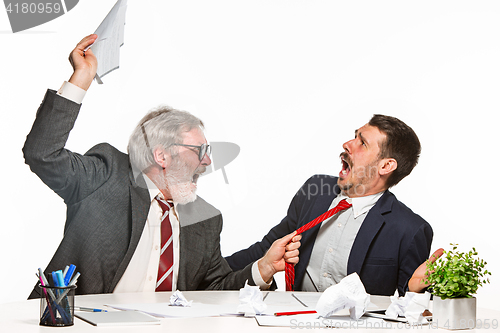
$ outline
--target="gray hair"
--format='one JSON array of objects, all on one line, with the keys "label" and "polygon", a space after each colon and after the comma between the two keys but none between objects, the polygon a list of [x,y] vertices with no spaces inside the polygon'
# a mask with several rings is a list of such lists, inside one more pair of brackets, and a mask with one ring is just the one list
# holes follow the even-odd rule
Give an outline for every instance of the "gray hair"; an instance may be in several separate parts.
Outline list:
[{"label": "gray hair", "polygon": [[158,148],[162,148],[173,155],[174,150],[171,146],[176,143],[182,143],[183,139],[182,134],[195,128],[204,129],[204,125],[201,120],[187,112],[174,109],[168,106],[161,106],[150,111],[143,117],[130,136],[128,147],[128,152],[132,166],[138,170],[143,171],[151,166],[155,164],[153,152]]}]

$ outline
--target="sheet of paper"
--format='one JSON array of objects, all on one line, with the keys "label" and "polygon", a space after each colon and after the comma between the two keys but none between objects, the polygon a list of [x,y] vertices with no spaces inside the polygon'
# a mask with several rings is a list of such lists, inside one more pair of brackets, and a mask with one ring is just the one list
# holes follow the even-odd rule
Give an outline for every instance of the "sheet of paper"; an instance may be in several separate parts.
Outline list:
[{"label": "sheet of paper", "polygon": [[[159,317],[181,317],[186,318],[218,316],[239,316],[244,315],[238,312],[238,304],[206,304],[198,302],[194,302],[190,307],[180,307],[172,306],[168,303],[151,303],[117,304],[108,304],[108,306],[121,310],[132,310],[141,311]],[[309,308],[305,307],[289,293],[275,292],[271,292],[266,295],[265,302],[267,307],[263,315],[273,316],[277,312],[290,312],[295,311],[312,310]]]},{"label": "sheet of paper", "polygon": [[168,303],[133,303],[129,304],[108,304],[110,307],[121,310],[134,310],[139,311],[158,317],[171,317],[186,318],[207,317],[225,315],[238,315],[237,310],[237,305],[231,304],[221,305],[197,303],[192,303],[191,307],[186,307],[172,306]]},{"label": "sheet of paper", "polygon": [[[303,304],[310,308],[314,309],[318,301],[322,294],[318,292],[316,293],[293,293],[293,297]],[[367,311],[376,311],[385,310],[390,302],[386,297],[371,296],[371,301],[368,306]]]},{"label": "sheet of paper", "polygon": [[102,84],[102,77],[114,70],[119,68],[120,48],[124,43],[124,29],[127,4],[127,0],[118,0],[106,17],[99,26],[95,32],[98,36],[98,38],[91,47],[92,50],[97,59],[98,63],[97,73],[95,78],[98,83]]},{"label": "sheet of paper", "polygon": [[76,312],[75,316],[95,326],[115,326],[148,325],[160,325],[160,321],[159,319],[143,313],[135,311],[113,311],[111,312]]},{"label": "sheet of paper", "polygon": [[[261,314],[274,316],[275,313],[280,312],[292,312],[308,310],[314,310],[315,307],[309,308],[299,300],[291,293],[277,292],[268,292],[268,293],[264,300],[267,306],[266,310]],[[317,293],[307,293],[314,295]]]},{"label": "sheet of paper", "polygon": [[298,293],[296,292],[291,295],[298,301],[302,304],[306,306],[314,309],[318,301],[322,294],[322,293],[318,292],[314,293]]},{"label": "sheet of paper", "polygon": [[284,327],[289,327],[293,329],[306,329],[329,328],[380,328],[389,327],[389,325],[381,319],[375,318],[363,318],[359,320],[353,320],[348,315],[344,316],[334,316],[326,318],[317,318],[318,316],[314,314],[303,314],[305,315],[285,316],[256,316],[255,318],[259,326]]},{"label": "sheet of paper", "polygon": [[[315,303],[321,294],[313,292],[303,292],[289,293],[277,291],[270,291],[267,295],[263,301],[269,306],[291,306],[295,307],[298,306],[302,308],[302,310],[311,310],[306,307],[314,307],[316,303]],[[306,299],[310,304],[305,304],[302,302],[302,298]],[[311,299],[316,301],[310,302]],[[300,294],[300,297],[295,297]]]}]

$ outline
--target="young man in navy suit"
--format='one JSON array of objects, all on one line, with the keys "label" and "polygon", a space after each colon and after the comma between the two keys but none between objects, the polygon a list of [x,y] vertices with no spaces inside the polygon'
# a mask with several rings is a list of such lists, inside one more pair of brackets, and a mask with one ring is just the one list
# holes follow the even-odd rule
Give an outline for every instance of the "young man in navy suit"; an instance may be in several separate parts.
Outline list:
[{"label": "young man in navy suit", "polygon": [[[346,199],[352,206],[302,233],[299,262],[295,267],[295,277],[294,290],[311,291],[323,291],[355,271],[360,277],[368,293],[379,295],[393,295],[396,289],[401,296],[407,291],[421,291],[426,286],[421,282],[426,270],[424,262],[429,256],[433,233],[431,226],[422,218],[396,199],[389,189],[409,174],[417,164],[421,149],[419,139],[413,130],[397,118],[375,114],[368,123],[355,131],[355,137],[343,144],[343,151],[340,155],[342,168],[337,177],[326,175],[315,175],[306,181],[293,198],[285,218],[257,243],[226,258],[233,270],[237,270],[262,256],[274,241],[295,230],[337,205],[342,199]],[[438,257],[442,252],[441,248],[435,253]]]}]

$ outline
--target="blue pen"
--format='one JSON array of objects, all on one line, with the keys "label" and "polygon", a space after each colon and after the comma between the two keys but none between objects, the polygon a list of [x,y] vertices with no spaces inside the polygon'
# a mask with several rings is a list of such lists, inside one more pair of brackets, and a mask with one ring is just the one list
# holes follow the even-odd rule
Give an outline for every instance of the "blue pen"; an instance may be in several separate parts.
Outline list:
[{"label": "blue pen", "polygon": [[[66,299],[62,299],[61,307],[60,311],[59,311],[65,322],[70,322],[70,308],[68,303]],[[63,272],[62,270],[59,270],[55,272],[58,283],[58,287],[66,287],[66,285],[64,281]],[[58,293],[59,297],[65,293],[62,290]]]},{"label": "blue pen", "polygon": [[[75,285],[77,280],[80,275],[80,272],[77,272],[73,278],[68,285],[68,286],[72,286]],[[65,291],[57,298],[56,303],[58,303],[59,304],[64,297],[69,293],[70,289],[68,289]]]},{"label": "blue pen", "polygon": [[69,267],[69,268],[64,276],[64,282],[66,286],[68,286],[70,282],[76,268],[76,266],[72,264]]},{"label": "blue pen", "polygon": [[54,281],[52,281],[55,287],[59,287],[59,282],[55,271],[52,271],[52,280]]},{"label": "blue pen", "polygon": [[91,312],[107,312],[107,310],[99,309],[90,308],[82,307],[74,307],[75,310]]},{"label": "blue pen", "polygon": [[76,284],[77,280],[81,274],[79,273],[81,272],[77,272],[69,283],[69,286],[72,286]]},{"label": "blue pen", "polygon": [[58,270],[57,272],[56,270],[56,275],[58,282],[58,287],[66,287],[66,284],[65,284],[62,270]]}]

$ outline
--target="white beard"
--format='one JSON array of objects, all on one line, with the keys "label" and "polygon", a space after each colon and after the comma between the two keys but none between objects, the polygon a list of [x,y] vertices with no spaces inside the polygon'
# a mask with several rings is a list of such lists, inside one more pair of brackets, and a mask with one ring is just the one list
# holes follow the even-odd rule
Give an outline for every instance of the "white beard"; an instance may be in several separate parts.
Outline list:
[{"label": "white beard", "polygon": [[194,177],[195,174],[200,173],[199,171],[206,171],[197,167],[196,171],[190,172],[188,166],[177,157],[172,163],[165,175],[161,177],[160,183],[161,187],[167,189],[172,197],[173,201],[179,204],[186,204],[195,201],[197,197],[196,192],[197,187],[193,178],[197,180],[198,176]]},{"label": "white beard", "polygon": [[180,181],[174,176],[166,176],[166,184],[169,191],[172,196],[173,201],[177,203],[183,205],[195,201],[197,196],[196,193],[196,187],[191,181],[191,179],[187,181]]}]

